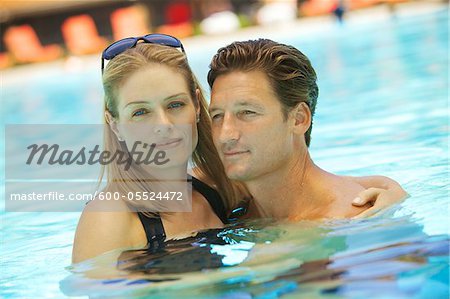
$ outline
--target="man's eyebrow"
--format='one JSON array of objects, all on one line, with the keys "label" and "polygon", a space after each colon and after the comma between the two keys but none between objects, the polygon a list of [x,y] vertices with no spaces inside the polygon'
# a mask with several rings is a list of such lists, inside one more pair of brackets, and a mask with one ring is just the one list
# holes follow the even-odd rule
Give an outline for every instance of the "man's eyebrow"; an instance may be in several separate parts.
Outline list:
[{"label": "man's eyebrow", "polygon": [[[257,109],[264,110],[264,107],[261,105],[257,103],[252,102],[247,100],[241,100],[236,103],[236,107],[252,107]],[[209,109],[209,113],[211,114],[217,110],[221,110],[221,108],[213,106],[210,106]]]},{"label": "man's eyebrow", "polygon": [[213,107],[210,106],[208,110],[209,114],[212,114],[214,111],[219,110],[220,110],[220,108],[212,106]]},{"label": "man's eyebrow", "polygon": [[[184,93],[180,93],[173,95],[172,95],[163,99],[163,101],[167,101],[180,96],[186,96],[187,94],[183,92]],[[125,105],[124,108],[125,108],[130,105],[143,104],[148,104],[152,101],[134,101]]]},{"label": "man's eyebrow", "polygon": [[264,107],[261,105],[257,103],[251,102],[247,100],[243,100],[236,103],[238,104],[235,106],[249,106],[254,107],[259,109],[263,109]]}]

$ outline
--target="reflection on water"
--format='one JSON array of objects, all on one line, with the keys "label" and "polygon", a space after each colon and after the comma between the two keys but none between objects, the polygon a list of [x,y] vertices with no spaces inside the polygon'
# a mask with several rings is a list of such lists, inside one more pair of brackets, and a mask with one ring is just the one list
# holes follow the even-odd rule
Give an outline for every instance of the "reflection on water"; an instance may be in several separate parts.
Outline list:
[{"label": "reflection on water", "polygon": [[[427,236],[420,225],[415,224],[407,217],[393,219],[381,217],[361,221],[301,222],[296,224],[282,223],[272,223],[268,220],[252,221],[232,225],[224,229],[201,232],[197,236],[181,240],[168,241],[163,248],[155,251],[131,250],[116,254],[106,254],[101,257],[79,264],[72,270],[74,274],[61,281],[61,289],[66,295],[115,296],[151,296],[155,298],[169,298],[179,296],[196,298],[200,296],[218,298],[273,298],[284,294],[321,297],[325,298],[338,296],[369,297],[374,295],[399,298],[425,295],[431,298],[446,298],[448,294],[448,268],[450,239],[447,235]],[[108,267],[113,270],[104,272]]]}]

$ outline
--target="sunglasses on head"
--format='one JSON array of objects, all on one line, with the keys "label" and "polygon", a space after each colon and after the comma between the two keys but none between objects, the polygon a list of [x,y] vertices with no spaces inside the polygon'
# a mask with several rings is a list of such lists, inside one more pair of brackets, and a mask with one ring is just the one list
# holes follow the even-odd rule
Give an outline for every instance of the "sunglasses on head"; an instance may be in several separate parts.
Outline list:
[{"label": "sunglasses on head", "polygon": [[111,60],[116,56],[122,53],[128,49],[135,47],[141,39],[144,43],[158,44],[176,48],[180,48],[183,53],[185,53],[185,51],[181,41],[176,38],[175,37],[163,34],[148,34],[148,35],[137,37],[131,37],[122,39],[115,42],[110,45],[102,52],[102,56],[101,69],[103,74],[105,63],[104,65],[105,60]]}]

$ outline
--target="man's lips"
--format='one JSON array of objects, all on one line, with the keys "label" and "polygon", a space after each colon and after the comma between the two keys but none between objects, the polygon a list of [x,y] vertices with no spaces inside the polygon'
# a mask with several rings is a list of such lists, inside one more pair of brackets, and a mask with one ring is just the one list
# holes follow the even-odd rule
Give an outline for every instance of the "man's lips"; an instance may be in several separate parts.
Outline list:
[{"label": "man's lips", "polygon": [[234,151],[229,151],[223,152],[224,157],[230,158],[235,157],[237,157],[243,154],[245,154],[249,152],[248,150],[232,150]]},{"label": "man's lips", "polygon": [[155,143],[155,148],[161,149],[165,149],[172,148],[177,146],[181,143],[182,139],[183,138],[171,138],[173,139],[169,139],[163,140],[157,143]]}]

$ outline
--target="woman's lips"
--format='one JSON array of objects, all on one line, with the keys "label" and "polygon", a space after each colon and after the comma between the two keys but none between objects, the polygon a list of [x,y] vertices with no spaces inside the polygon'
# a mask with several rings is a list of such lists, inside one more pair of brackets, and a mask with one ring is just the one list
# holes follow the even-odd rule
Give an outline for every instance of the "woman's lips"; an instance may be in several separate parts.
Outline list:
[{"label": "woman's lips", "polygon": [[175,138],[171,139],[163,140],[155,144],[155,148],[163,150],[166,149],[168,149],[176,147],[181,143],[182,139],[183,138]]}]

